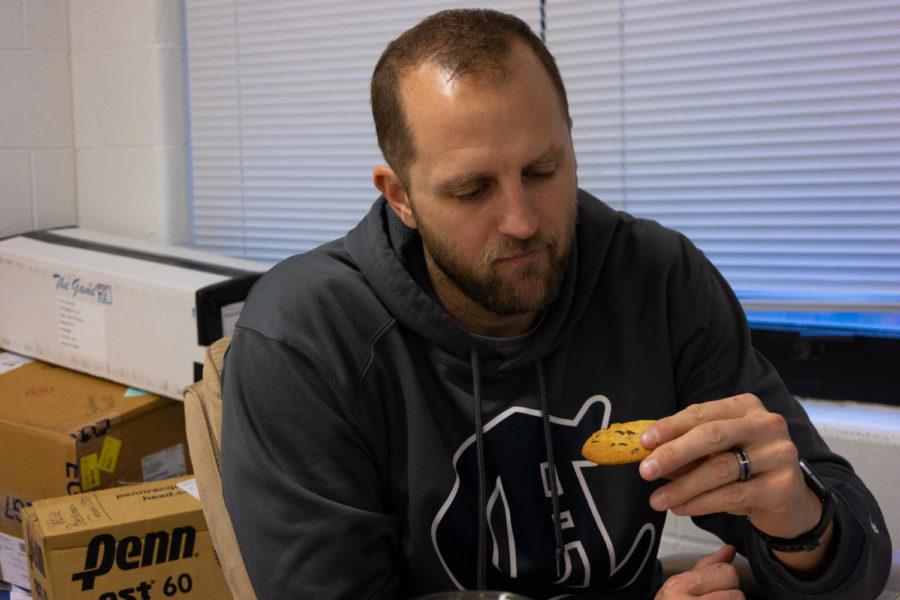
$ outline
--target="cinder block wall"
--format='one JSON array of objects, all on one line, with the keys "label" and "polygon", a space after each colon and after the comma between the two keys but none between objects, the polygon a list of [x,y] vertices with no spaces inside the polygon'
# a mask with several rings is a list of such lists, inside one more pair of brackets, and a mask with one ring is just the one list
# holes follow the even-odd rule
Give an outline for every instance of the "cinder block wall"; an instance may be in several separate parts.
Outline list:
[{"label": "cinder block wall", "polygon": [[66,0],[7,0],[0,3],[0,138],[0,237],[40,228],[74,224],[76,220],[76,193],[69,51],[69,24]]},{"label": "cinder block wall", "polygon": [[181,2],[173,0],[129,0],[125,2],[93,0],[70,0],[70,15],[72,80],[72,107],[76,155],[78,222],[81,227],[176,245],[188,245],[190,226],[184,54]]},{"label": "cinder block wall", "polygon": [[182,4],[176,0],[130,0],[124,2],[101,0],[4,0],[0,2],[0,154],[0,237],[40,228],[71,225],[177,245],[189,244],[190,218]]}]

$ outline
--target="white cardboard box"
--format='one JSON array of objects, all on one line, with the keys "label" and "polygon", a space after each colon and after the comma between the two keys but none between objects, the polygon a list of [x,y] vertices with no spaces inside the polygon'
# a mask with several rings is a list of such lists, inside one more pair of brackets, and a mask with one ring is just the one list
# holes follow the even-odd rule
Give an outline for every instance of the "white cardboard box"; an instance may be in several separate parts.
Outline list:
[{"label": "white cardboard box", "polygon": [[180,400],[183,388],[195,381],[202,366],[206,345],[231,332],[249,288],[270,265],[75,228],[31,232],[0,241],[0,347],[35,358]]}]

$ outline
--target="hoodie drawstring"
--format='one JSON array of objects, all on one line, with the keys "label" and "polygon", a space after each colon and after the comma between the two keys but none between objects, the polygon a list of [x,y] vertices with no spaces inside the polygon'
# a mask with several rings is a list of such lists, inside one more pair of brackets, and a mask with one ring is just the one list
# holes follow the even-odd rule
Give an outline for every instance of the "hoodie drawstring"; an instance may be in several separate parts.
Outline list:
[{"label": "hoodie drawstring", "polygon": [[485,590],[485,585],[487,554],[486,519],[486,498],[487,488],[484,455],[483,422],[481,391],[481,379],[479,355],[476,349],[472,347],[470,356],[473,382],[474,408],[475,412],[474,417],[476,432],[476,447],[478,478],[478,521],[477,534],[478,538],[477,559],[477,590]]},{"label": "hoodie drawstring", "polygon": [[540,396],[545,445],[547,454],[549,484],[553,514],[555,539],[556,545],[554,554],[556,567],[556,579],[562,578],[562,562],[564,551],[561,528],[561,518],[559,506],[559,495],[556,469],[554,460],[549,409],[542,362],[538,359],[536,366]]},{"label": "hoodie drawstring", "polygon": [[[484,456],[483,407],[481,395],[481,382],[480,359],[477,349],[471,348],[470,361],[472,372],[474,404],[474,419],[476,430],[476,449],[478,480],[477,575],[477,590],[486,590],[487,540],[487,491],[486,470]],[[556,469],[554,460],[548,400],[542,362],[538,359],[536,367],[540,398],[544,439],[548,464],[548,474],[555,534],[555,550],[554,554],[557,580],[562,577],[562,566],[564,551],[559,503],[559,494]]]}]

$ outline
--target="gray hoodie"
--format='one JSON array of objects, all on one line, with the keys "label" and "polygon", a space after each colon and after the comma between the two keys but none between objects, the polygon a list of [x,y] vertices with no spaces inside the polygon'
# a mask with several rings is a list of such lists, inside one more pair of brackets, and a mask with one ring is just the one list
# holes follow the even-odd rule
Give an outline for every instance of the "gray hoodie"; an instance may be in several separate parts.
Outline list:
[{"label": "gray hoodie", "polygon": [[831,567],[816,581],[798,581],[771,556],[743,518],[723,514],[694,519],[748,556],[761,588],[773,598],[875,598],[888,576],[891,546],[878,505],[846,461],[829,450],[769,364],[754,351],[740,305],[717,271],[687,239],[654,223],[615,211],[581,191],[576,236],[561,293],[528,335],[509,341],[473,336],[444,312],[429,286],[418,235],[401,224],[382,198],[348,236],[279,263],[258,282],[245,304],[226,359],[223,380],[223,489],[247,569],[259,598],[405,598],[441,590],[483,588],[516,591],[530,597],[651,598],[660,581],[656,555],[665,515],[652,510],[647,499],[660,482],[645,482],[634,465],[602,466],[583,460],[580,447],[593,432],[612,422],[661,418],[692,404],[751,391],[786,418],[799,452],[837,493],[838,548]]}]

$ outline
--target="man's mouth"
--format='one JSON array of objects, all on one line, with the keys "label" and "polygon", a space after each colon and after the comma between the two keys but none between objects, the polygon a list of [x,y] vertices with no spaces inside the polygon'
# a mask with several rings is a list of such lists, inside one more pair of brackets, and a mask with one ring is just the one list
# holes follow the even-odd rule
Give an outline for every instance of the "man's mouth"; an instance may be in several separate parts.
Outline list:
[{"label": "man's mouth", "polygon": [[509,256],[497,260],[497,264],[516,266],[528,264],[539,259],[543,253],[543,249],[535,249],[526,252]]}]

